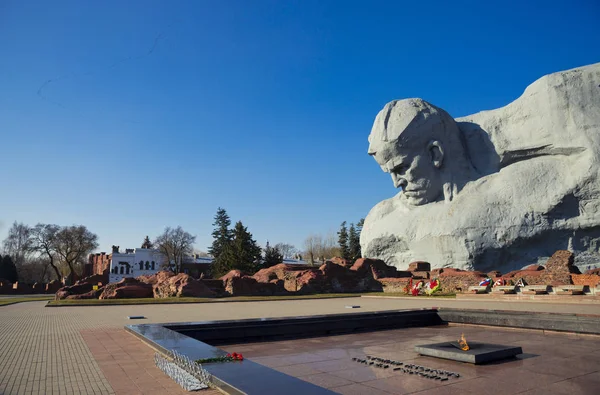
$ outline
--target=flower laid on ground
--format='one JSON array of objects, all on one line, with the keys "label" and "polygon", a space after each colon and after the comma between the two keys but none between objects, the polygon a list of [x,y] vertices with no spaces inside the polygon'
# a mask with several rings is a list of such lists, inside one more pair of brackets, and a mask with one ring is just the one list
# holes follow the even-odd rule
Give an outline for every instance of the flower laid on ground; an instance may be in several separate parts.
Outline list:
[{"label": "flower laid on ground", "polygon": [[233,352],[235,353],[228,353],[227,355],[219,357],[207,358],[199,359],[195,361],[196,363],[200,364],[218,362],[244,361],[244,359],[243,355],[241,353],[237,353]]},{"label": "flower laid on ground", "polygon": [[242,354],[240,354],[233,352],[235,353],[229,354],[227,354],[227,357],[231,357],[234,360],[243,360],[243,358]]},{"label": "flower laid on ground", "polygon": [[411,292],[413,296],[415,296],[419,295],[419,294],[423,288],[424,284],[424,282],[420,280],[413,286]]},{"label": "flower laid on ground", "polygon": [[409,294],[411,294],[413,285],[413,281],[411,277],[409,281],[405,286],[404,289],[404,293],[408,295]]},{"label": "flower laid on ground", "polygon": [[425,281],[423,280],[419,280],[414,283],[412,277],[405,287],[404,290],[405,293],[410,295],[417,296],[426,294],[426,295],[430,296],[434,293],[440,289],[440,279],[433,279]]},{"label": "flower laid on ground", "polygon": [[425,286],[425,293],[430,296],[436,291],[439,289],[440,285],[440,281],[436,279],[432,279],[431,281],[427,282],[427,284]]}]

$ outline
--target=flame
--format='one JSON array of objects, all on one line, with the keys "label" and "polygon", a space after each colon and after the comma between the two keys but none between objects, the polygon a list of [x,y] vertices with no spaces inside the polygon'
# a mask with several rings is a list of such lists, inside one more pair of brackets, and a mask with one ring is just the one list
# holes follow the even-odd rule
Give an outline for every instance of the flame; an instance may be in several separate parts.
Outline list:
[{"label": "flame", "polygon": [[460,349],[464,351],[468,351],[470,348],[464,336],[464,332],[462,335],[461,333],[461,337],[458,343],[459,343]]}]

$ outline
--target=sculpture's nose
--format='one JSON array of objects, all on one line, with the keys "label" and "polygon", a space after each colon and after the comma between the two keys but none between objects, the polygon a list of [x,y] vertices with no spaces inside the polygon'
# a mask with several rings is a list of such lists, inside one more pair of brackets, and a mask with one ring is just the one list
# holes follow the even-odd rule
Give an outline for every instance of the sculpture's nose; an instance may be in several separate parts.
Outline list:
[{"label": "sculpture's nose", "polygon": [[394,173],[392,173],[392,177],[395,188],[400,188],[404,189],[406,187],[407,183],[406,179]]}]

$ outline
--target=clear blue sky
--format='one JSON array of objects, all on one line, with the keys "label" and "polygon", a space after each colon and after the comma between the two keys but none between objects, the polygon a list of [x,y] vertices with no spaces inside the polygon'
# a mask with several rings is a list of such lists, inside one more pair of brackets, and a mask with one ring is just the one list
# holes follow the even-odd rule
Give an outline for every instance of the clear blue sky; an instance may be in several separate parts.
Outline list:
[{"label": "clear blue sky", "polygon": [[544,1],[283,1],[48,1],[2,0],[0,6],[0,240],[14,220],[29,223],[83,224],[100,236],[100,250],[108,250],[112,244],[137,248],[145,235],[156,236],[166,226],[180,226],[197,236],[197,249],[205,250],[211,242],[212,220],[218,206],[226,208],[233,221],[242,220],[260,243],[290,242],[300,248],[307,234],[335,232],[342,221],[358,221],[375,203],[396,193],[390,180],[367,154],[367,138],[375,116],[385,103],[396,98],[421,97],[459,116],[505,105],[520,95],[526,86],[542,75],[600,61],[600,7],[596,0]]}]

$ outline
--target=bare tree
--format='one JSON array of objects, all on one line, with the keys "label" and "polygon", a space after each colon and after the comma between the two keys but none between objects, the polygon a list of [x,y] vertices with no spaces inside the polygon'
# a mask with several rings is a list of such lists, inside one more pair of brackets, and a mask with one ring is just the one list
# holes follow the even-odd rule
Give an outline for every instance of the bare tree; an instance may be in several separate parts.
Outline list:
[{"label": "bare tree", "polygon": [[7,237],[2,243],[5,254],[10,255],[17,269],[24,264],[30,252],[31,236],[30,238],[31,228],[27,225],[15,221],[10,229]]},{"label": "bare tree", "polygon": [[30,249],[34,252],[38,253],[42,257],[47,258],[42,261],[52,268],[58,280],[62,279],[59,269],[56,264],[56,237],[60,230],[60,226],[52,224],[43,224],[39,223],[31,231],[31,242]]},{"label": "bare tree", "polygon": [[298,251],[293,245],[285,243],[278,243],[273,247],[280,251],[284,258],[290,258],[295,255]]},{"label": "bare tree", "polygon": [[191,255],[196,237],[185,231],[179,226],[175,228],[166,227],[164,232],[155,239],[154,245],[166,259],[168,265],[172,267],[175,273],[179,273],[181,269],[181,265],[185,256]]},{"label": "bare tree", "polygon": [[329,233],[325,238],[319,234],[313,234],[306,238],[304,244],[305,251],[304,254],[309,263],[313,265],[316,261],[323,263],[328,259],[335,256],[339,256],[340,252],[334,233]]},{"label": "bare tree", "polygon": [[336,238],[334,234],[330,232],[323,240],[321,247],[320,255],[323,259],[323,263],[326,259],[334,258],[332,257],[341,255],[341,250],[337,244]]},{"label": "bare tree", "polygon": [[91,232],[84,225],[75,225],[61,228],[56,234],[54,238],[54,250],[60,263],[67,266],[69,271],[69,278],[72,283],[73,277],[76,273],[76,268],[84,263],[87,256],[98,247],[97,239],[97,235]]},{"label": "bare tree", "polygon": [[323,241],[321,235],[312,234],[307,237],[304,242],[305,254],[308,259],[309,264],[313,265],[315,262],[315,258],[320,261],[320,254],[322,251],[322,247]]}]

